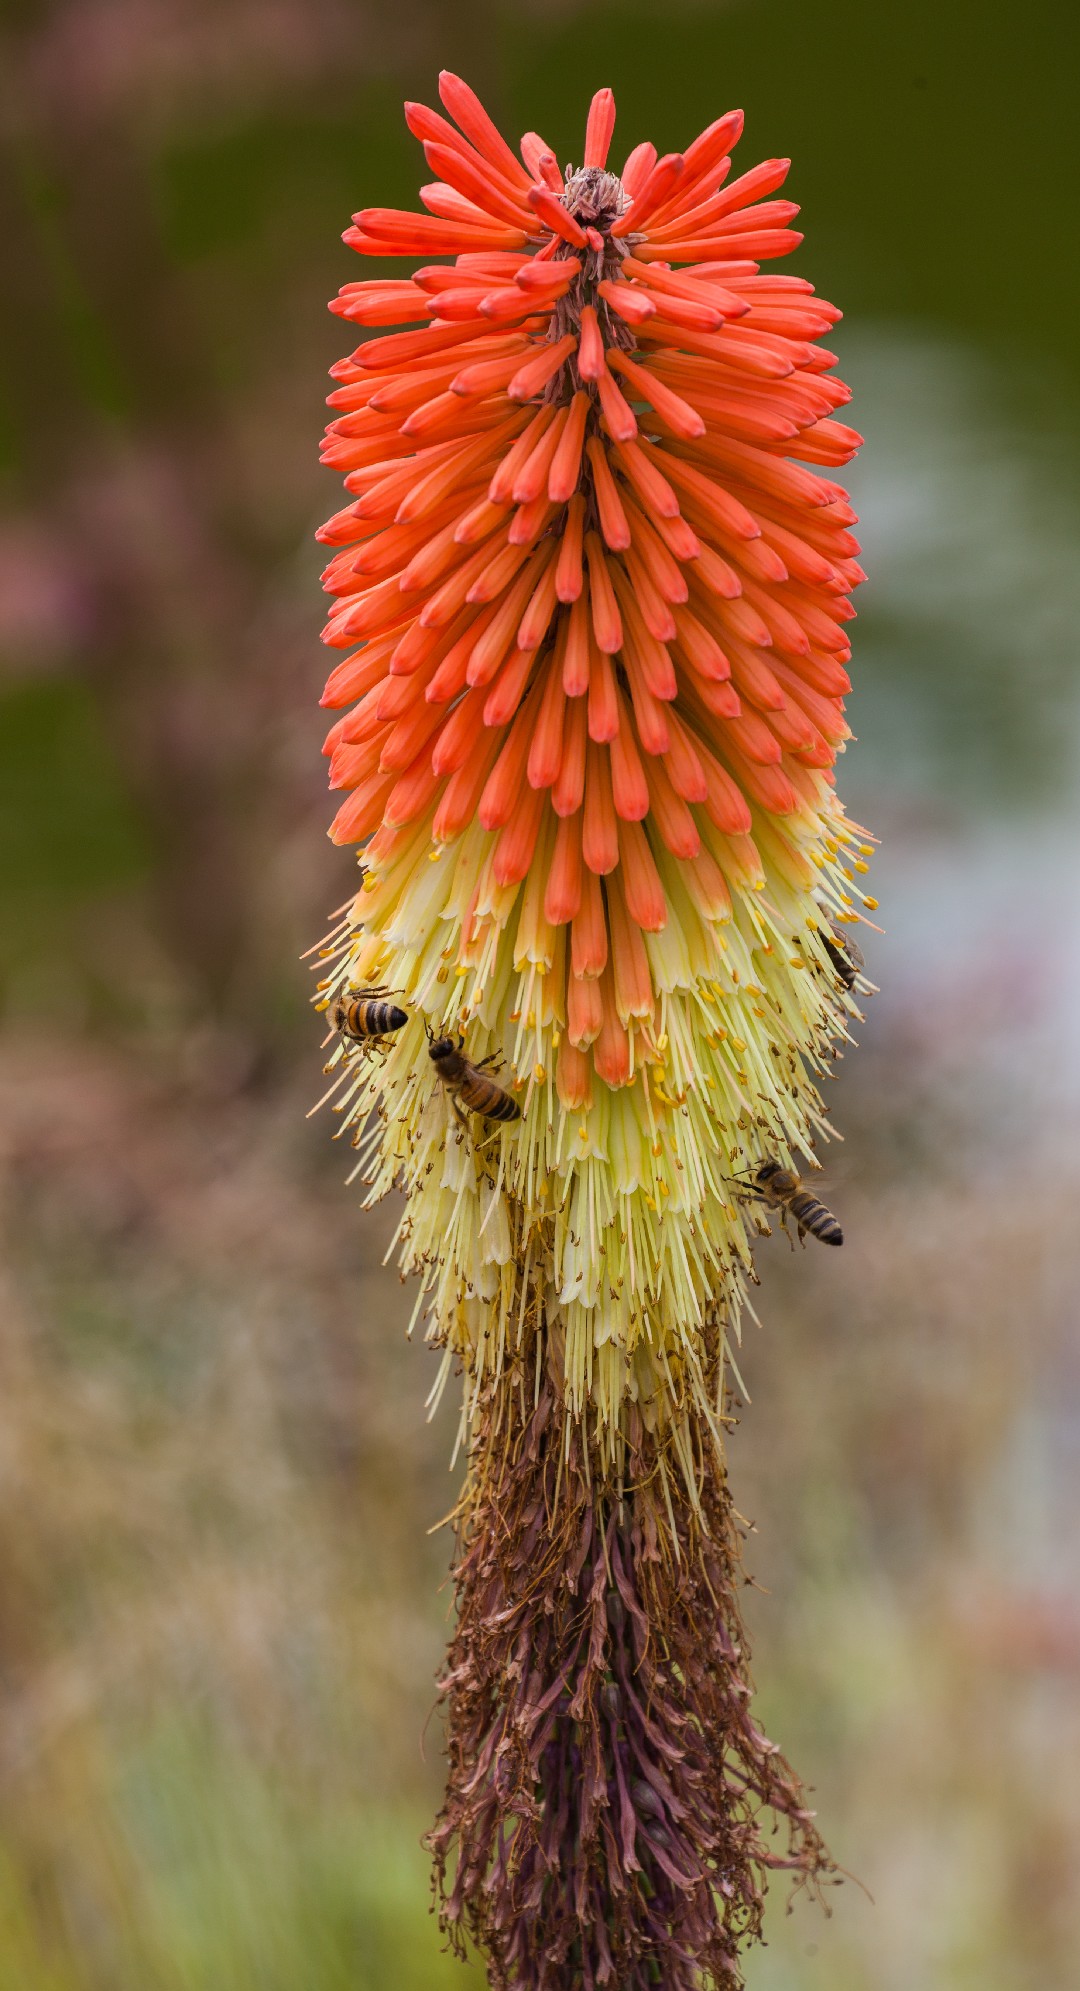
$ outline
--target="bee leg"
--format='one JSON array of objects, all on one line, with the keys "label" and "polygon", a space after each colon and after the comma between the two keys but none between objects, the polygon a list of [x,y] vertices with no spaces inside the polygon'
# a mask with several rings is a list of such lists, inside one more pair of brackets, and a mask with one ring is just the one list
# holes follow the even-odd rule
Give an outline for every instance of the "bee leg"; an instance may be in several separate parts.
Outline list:
[{"label": "bee leg", "polygon": [[469,1130],[469,1120],[457,1097],[453,1094],[449,1094],[452,1109],[461,1129],[462,1137],[467,1137]]}]

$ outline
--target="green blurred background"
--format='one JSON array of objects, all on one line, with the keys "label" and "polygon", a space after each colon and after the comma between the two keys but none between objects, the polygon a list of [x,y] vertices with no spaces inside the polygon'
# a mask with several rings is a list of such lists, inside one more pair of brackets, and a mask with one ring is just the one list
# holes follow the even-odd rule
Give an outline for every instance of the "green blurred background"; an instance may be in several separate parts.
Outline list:
[{"label": "green blurred background", "polygon": [[425,171],[399,113],[405,95],[432,101],[441,65],[465,71],[512,134],[535,125],[572,158],[593,88],[616,87],[619,158],[644,135],[674,147],[735,103],[747,109],[746,159],[790,151],[808,240],[795,263],[848,313],[836,339],[868,446],[854,476],[866,550],[845,797],[884,839],[874,878],[888,932],[866,950],[881,990],[838,1090],[830,1191],[850,1240],[837,1265],[771,1248],[743,1366],[753,1400],[732,1449],[759,1593],[748,1594],[764,1720],[810,1781],[835,1855],[874,1896],[844,1886],[830,1921],[801,1901],[749,1965],[754,1991],[1062,1991],[1080,1978],[1080,1510],[1078,893],[1078,281],[1071,208],[1078,42],[1076,14],[1055,4],[754,0],[659,6],[336,0],[7,0],[0,29],[3,281],[0,344],[0,1502],[0,1986],[17,1991],[414,1991],[478,1981],[439,1952],[418,1839],[440,1790],[432,1685],[446,1628],[446,1534],[428,1532],[452,1504],[452,1413],[424,1422],[433,1358],[403,1340],[411,1297],[381,1265],[393,1215],[362,1216],[326,1120],[305,1122],[321,1063],[300,954],[350,889],[350,859],[325,843],[316,524],[338,501],[315,459],[327,367],[347,343],[323,301],[359,272],[338,234],[363,202],[409,202]]}]

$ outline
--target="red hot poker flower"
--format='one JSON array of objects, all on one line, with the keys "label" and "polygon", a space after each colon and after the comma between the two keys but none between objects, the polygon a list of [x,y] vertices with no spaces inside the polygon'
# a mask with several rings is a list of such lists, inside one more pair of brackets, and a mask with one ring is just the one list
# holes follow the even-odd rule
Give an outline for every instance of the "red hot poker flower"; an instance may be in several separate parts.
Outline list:
[{"label": "red hot poker flower", "polygon": [[464,965],[483,954],[491,906],[543,860],[548,883],[532,922],[568,930],[559,1091],[567,1108],[588,1102],[591,1064],[610,1087],[629,1082],[648,1039],[656,976],[639,938],[666,930],[674,885],[711,919],[760,864],[753,833],[772,821],[780,860],[828,810],[832,763],[844,739],[850,593],[861,577],[846,495],[827,473],[848,461],[860,438],[836,416],[850,397],[818,340],[840,316],[803,278],[778,274],[772,265],[799,244],[794,204],[777,197],[790,162],[773,159],[729,179],[742,113],[722,116],[680,155],[637,146],[619,176],[607,164],[615,116],[611,91],[598,91],[588,117],[584,165],[560,178],[550,147],[529,133],[518,161],[466,84],[444,73],[439,90],[451,119],[412,103],[405,114],[436,178],[421,191],[427,214],[366,208],[344,238],[363,255],[429,258],[408,280],[348,283],[332,308],[356,325],[415,327],[367,342],[338,366],[324,460],[342,471],[354,501],[321,530],[336,551],[323,579],[335,602],[323,640],[353,654],[333,671],[323,703],[353,708],[328,737],[332,785],[348,792],[331,829],[338,843],[365,841],[375,873],[419,824],[448,844],[476,822],[492,834],[487,874],[461,938]]}]

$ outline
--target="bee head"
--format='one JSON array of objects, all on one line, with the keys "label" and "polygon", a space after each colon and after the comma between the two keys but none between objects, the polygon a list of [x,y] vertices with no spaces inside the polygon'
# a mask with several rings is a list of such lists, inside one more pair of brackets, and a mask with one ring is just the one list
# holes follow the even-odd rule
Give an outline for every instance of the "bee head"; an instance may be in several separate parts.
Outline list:
[{"label": "bee head", "polygon": [[783,1172],[780,1163],[773,1158],[762,1163],[755,1172],[755,1182],[760,1185],[766,1184],[776,1175]]},{"label": "bee head", "polygon": [[429,1055],[434,1062],[438,1064],[454,1054],[456,1048],[451,1037],[445,1036],[438,1038],[432,1037],[429,1042]]}]

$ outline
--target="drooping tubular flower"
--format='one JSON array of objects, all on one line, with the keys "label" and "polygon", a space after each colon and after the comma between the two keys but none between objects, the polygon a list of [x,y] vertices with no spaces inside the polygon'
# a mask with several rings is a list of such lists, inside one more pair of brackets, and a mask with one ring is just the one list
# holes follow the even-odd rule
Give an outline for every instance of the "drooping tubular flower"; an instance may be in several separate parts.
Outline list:
[{"label": "drooping tubular flower", "polygon": [[[792,1166],[828,1130],[817,1082],[847,1038],[859,986],[843,931],[861,919],[868,844],[834,795],[858,550],[845,491],[831,479],[860,441],[836,416],[849,397],[819,339],[840,314],[773,264],[799,243],[781,159],[729,177],[742,114],[722,116],[680,155],[638,144],[618,174],[608,167],[615,112],[610,90],[593,98],[581,166],[565,169],[535,132],[513,153],[467,85],[443,74],[443,116],[419,104],[405,110],[434,175],[420,213],[364,209],[344,239],[363,255],[428,259],[402,279],[348,283],[331,309],[357,326],[410,328],[367,339],[337,367],[324,461],[343,472],[351,501],[322,530],[333,609],[323,639],[341,653],[322,703],[342,713],[327,739],[337,842],[363,844],[363,883],[324,950],[321,1001],[387,989],[408,1021],[371,1045],[340,1036],[331,1090],[372,1197],[404,1188],[401,1248],[444,1366],[462,1369],[470,1474],[459,1518],[458,1623],[446,1685],[451,1783],[434,1842],[449,1929],[481,1941],[496,1985],[736,1984],[738,1941],[759,1926],[763,1873],[779,1863],[813,1875],[825,1859],[792,1775],[750,1720],[734,1531],[720,1452],[730,1341],[752,1265],[753,1175],[766,1159]],[[427,1050],[447,1035],[520,1105],[512,1122],[461,1111]],[[756,1820],[769,1807],[789,1819],[790,1848],[769,1851]]]}]

